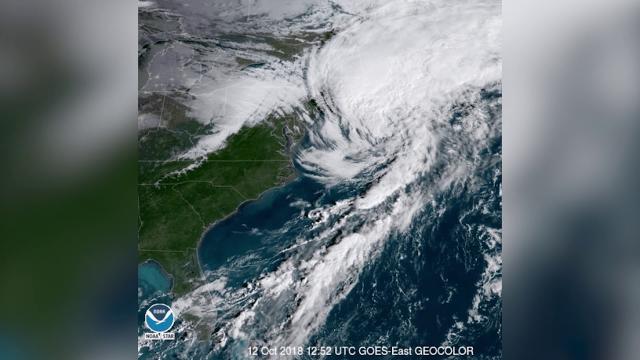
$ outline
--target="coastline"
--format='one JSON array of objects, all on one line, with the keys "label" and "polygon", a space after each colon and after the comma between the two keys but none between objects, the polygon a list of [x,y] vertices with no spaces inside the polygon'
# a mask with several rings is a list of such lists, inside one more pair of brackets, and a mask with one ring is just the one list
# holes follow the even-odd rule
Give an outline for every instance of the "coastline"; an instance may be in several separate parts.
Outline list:
[{"label": "coastline", "polygon": [[[200,258],[199,253],[202,242],[208,232],[220,223],[236,215],[240,211],[242,207],[250,203],[260,200],[267,192],[282,188],[299,178],[300,174],[299,174],[294,170],[294,173],[280,184],[265,190],[256,197],[248,199],[239,204],[235,210],[231,213],[224,217],[215,221],[208,226],[206,228],[201,235],[196,245],[195,251],[196,261],[197,266],[201,276],[204,281],[205,279],[204,270],[200,262]],[[293,165],[292,167],[294,169],[296,168]]]},{"label": "coastline", "polygon": [[[284,144],[281,143],[281,153],[288,161],[286,167],[289,169],[274,186],[268,187],[258,194],[243,200],[228,214],[210,223],[203,229],[193,247],[187,247],[184,251],[185,259],[192,257],[190,261],[193,261],[193,267],[189,266],[190,270],[196,272],[200,279],[194,281],[193,286],[186,286],[187,291],[178,293],[175,290],[178,282],[176,275],[171,272],[159,261],[151,255],[141,258],[139,265],[152,260],[162,271],[166,278],[170,280],[170,286],[167,294],[173,298],[177,298],[193,290],[206,281],[203,264],[201,263],[200,252],[205,236],[216,226],[222,222],[236,215],[245,206],[262,198],[266,193],[283,187],[291,183],[301,176],[299,169],[295,168],[294,157],[295,150],[306,134],[306,129],[302,126],[303,130],[297,133],[293,130],[289,128],[291,120],[299,124],[295,117],[285,117],[283,125],[278,125],[274,122],[275,127],[272,132],[273,137],[285,140]],[[183,278],[181,284],[185,283]],[[270,121],[277,121],[275,118]],[[278,134],[279,130],[283,132]]]},{"label": "coastline", "polygon": [[[282,188],[294,181],[301,175],[295,172],[292,176],[286,179],[280,184],[265,190],[256,197],[248,199],[239,204],[235,210],[222,218],[218,219],[206,227],[199,238],[194,249],[195,263],[202,281],[206,280],[203,267],[200,261],[199,253],[201,244],[208,232],[220,223],[236,215],[240,211],[242,207],[252,202],[258,201],[263,195],[270,191]],[[154,259],[149,257],[138,264],[140,266],[148,262],[153,262],[161,270],[163,274],[170,282],[168,293],[171,297],[175,296],[174,288],[176,283],[174,275],[168,272],[161,263]]]},{"label": "coastline", "polygon": [[169,282],[170,283],[168,292],[171,292],[173,288],[174,281],[174,277],[168,272],[166,270],[157,260],[150,258],[138,263],[138,267],[142,266],[148,263],[152,263],[159,269],[162,274]]}]

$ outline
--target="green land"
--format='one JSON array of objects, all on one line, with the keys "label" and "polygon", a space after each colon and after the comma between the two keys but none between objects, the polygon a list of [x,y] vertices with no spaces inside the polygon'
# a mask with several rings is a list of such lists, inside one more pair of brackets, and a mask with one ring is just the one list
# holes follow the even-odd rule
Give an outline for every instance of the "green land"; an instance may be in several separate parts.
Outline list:
[{"label": "green land", "polygon": [[217,221],[235,212],[241,203],[256,198],[266,190],[282,184],[294,176],[290,155],[291,148],[301,137],[302,131],[295,116],[272,117],[253,127],[245,127],[229,138],[224,148],[210,155],[195,168],[187,171],[180,171],[195,163],[188,160],[167,160],[180,151],[192,146],[194,140],[208,130],[191,120],[181,119],[168,128],[157,128],[144,130],[139,133],[139,152],[140,156],[138,188],[139,210],[139,262],[151,260],[158,262],[172,278],[172,292],[178,296],[196,287],[202,279],[196,252],[199,241],[205,230]]}]

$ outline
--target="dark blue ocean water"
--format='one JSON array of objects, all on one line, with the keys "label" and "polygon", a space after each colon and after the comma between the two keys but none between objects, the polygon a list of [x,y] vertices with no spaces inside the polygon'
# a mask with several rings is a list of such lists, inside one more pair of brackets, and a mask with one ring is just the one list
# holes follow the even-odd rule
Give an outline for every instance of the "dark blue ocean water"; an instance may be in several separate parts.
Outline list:
[{"label": "dark blue ocean water", "polygon": [[[198,249],[199,260],[202,268],[212,280],[221,275],[217,270],[224,268],[224,274],[230,286],[237,286],[256,277],[261,273],[272,270],[283,260],[285,255],[279,253],[284,249],[294,243],[297,237],[306,232],[311,221],[305,218],[306,213],[320,205],[335,201],[346,196],[350,192],[345,188],[328,189],[308,177],[301,176],[286,185],[266,191],[256,200],[245,203],[231,216],[217,223],[205,233]],[[254,259],[239,266],[237,260],[249,258]],[[254,257],[246,256],[253,253]]]},{"label": "dark blue ocean water", "polygon": [[[474,347],[475,354],[484,359],[501,359],[501,298],[483,299],[477,314],[483,317],[483,321],[469,323],[468,319],[486,263],[485,256],[489,251],[500,253],[501,247],[490,250],[486,247],[487,228],[501,229],[501,217],[500,172],[501,162],[496,159],[480,169],[473,190],[467,188],[443,192],[436,199],[445,212],[437,212],[431,207],[426,207],[416,218],[406,233],[393,235],[387,242],[382,254],[364,269],[355,287],[346,298],[333,308],[323,328],[308,343],[319,346],[326,344],[401,346],[407,347],[441,345],[457,322],[463,323],[463,328],[456,332],[452,345]],[[490,150],[495,157],[501,153],[499,138]],[[447,357],[429,356],[434,359],[443,359]],[[342,356],[330,356],[329,358],[350,358]]]},{"label": "dark blue ocean water", "polygon": [[[501,253],[501,245],[491,248],[487,246],[491,230],[501,230],[501,137],[497,136],[480,154],[482,160],[475,166],[469,181],[434,193],[433,204],[427,204],[419,211],[406,232],[392,234],[377,257],[368,262],[360,274],[357,283],[347,296],[333,307],[325,323],[311,336],[308,345],[351,346],[439,346],[449,337],[453,346],[473,346],[478,359],[501,359],[501,297],[483,298],[479,306],[474,306],[487,265],[486,257]],[[310,211],[365,192],[372,183],[348,183],[327,189],[302,173],[299,177],[284,186],[268,190],[256,200],[245,203],[232,215],[214,225],[204,234],[198,250],[200,264],[209,281],[225,278],[226,288],[237,289],[266,273],[273,272],[287,257],[286,250],[300,238],[314,239],[313,220],[308,215]],[[152,264],[139,268],[139,278],[145,294],[156,294],[157,299],[171,300],[163,294],[170,287],[164,273]],[[206,344],[193,352],[194,358],[232,359],[239,356],[247,344],[233,344],[218,352],[210,352],[211,344]],[[448,166],[445,159],[414,186],[431,187]],[[481,320],[470,321],[471,312]],[[443,357],[429,356],[435,360]]]},{"label": "dark blue ocean water", "polygon": [[[477,285],[486,266],[484,258],[487,250],[482,239],[487,236],[486,228],[501,229],[500,162],[500,140],[496,139],[487,156],[496,159],[479,168],[473,184],[441,193],[435,199],[443,213],[429,206],[419,214],[405,234],[395,234],[387,241],[382,253],[364,269],[354,289],[331,312],[325,324],[310,340],[310,345],[358,345],[439,346],[457,322],[465,323],[453,344],[460,346],[473,346],[475,353],[497,358],[501,355],[501,302],[499,298],[484,301],[478,312],[486,320],[477,324],[467,324],[468,316],[478,289]],[[303,176],[280,188],[270,190],[257,200],[243,205],[237,213],[215,225],[205,234],[199,250],[201,264],[213,281],[219,276],[228,277],[230,286],[237,287],[263,273],[273,271],[284,258],[280,252],[295,242],[296,237],[305,233],[308,238],[310,223],[304,217],[305,211],[355,195],[357,188],[342,187],[328,192],[319,184]],[[239,267],[235,260],[246,258],[248,254],[254,254],[253,260]],[[308,208],[291,206],[301,200],[311,204]]]}]

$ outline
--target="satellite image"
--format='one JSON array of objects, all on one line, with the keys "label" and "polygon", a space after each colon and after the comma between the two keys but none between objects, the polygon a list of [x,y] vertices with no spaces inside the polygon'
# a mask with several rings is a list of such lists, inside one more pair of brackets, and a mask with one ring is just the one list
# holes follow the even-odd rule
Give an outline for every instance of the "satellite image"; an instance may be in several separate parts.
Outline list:
[{"label": "satellite image", "polygon": [[502,25],[501,2],[480,0],[138,0],[138,209],[138,359],[361,358],[502,359]]}]

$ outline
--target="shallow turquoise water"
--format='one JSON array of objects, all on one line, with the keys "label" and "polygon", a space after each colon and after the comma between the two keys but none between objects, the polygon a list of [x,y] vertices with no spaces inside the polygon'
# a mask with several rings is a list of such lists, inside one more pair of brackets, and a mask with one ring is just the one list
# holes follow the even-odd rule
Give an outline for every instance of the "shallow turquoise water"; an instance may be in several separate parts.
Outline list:
[{"label": "shallow turquoise water", "polygon": [[156,262],[150,261],[146,261],[138,266],[138,283],[144,294],[148,296],[158,292],[163,293],[167,293],[171,287],[171,281],[167,275]]}]

